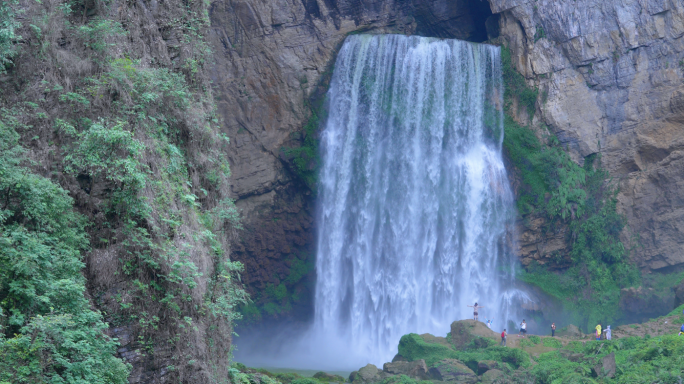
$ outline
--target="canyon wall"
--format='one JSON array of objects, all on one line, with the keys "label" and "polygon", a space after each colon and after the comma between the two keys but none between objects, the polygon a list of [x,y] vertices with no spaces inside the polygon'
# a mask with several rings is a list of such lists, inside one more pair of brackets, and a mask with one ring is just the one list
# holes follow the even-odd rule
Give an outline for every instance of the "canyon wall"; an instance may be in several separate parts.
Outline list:
[{"label": "canyon wall", "polygon": [[[296,168],[282,149],[301,145],[305,135],[303,128],[324,95],[336,53],[347,34],[359,32],[415,34],[480,41],[493,39],[510,47],[515,66],[540,93],[533,122],[535,126],[547,125],[579,163],[586,156],[601,152],[603,164],[619,184],[619,210],[627,216],[628,226],[622,240],[632,248],[631,257],[645,271],[666,271],[684,266],[684,193],[678,190],[684,183],[684,4],[677,0],[578,1],[521,0],[461,1],[359,0],[355,1],[315,0],[239,1],[223,0],[211,4],[212,40],[216,60],[212,76],[225,129],[231,138],[232,193],[242,213],[245,228],[232,256],[246,264],[243,280],[259,305],[276,300],[268,314],[274,317],[286,316],[310,305],[314,273],[292,275],[292,265],[312,265],[311,245],[313,241],[312,216],[314,192],[298,178]],[[518,247],[523,264],[568,251],[562,227],[554,237],[541,237],[542,218],[520,221]],[[280,293],[267,298],[263,290],[274,291],[281,286]]]}]

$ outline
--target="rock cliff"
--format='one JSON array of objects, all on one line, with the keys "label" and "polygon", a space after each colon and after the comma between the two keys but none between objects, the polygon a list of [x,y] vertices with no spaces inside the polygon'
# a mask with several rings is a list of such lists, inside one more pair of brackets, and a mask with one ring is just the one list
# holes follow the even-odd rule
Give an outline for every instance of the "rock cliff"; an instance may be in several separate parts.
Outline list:
[{"label": "rock cliff", "polygon": [[[533,123],[544,124],[557,135],[576,160],[600,151],[603,164],[620,184],[619,208],[628,218],[628,228],[623,234],[625,243],[635,247],[631,254],[635,263],[646,271],[661,271],[684,266],[684,195],[678,189],[684,182],[684,82],[684,4],[677,0],[575,1],[525,0],[455,1],[367,0],[345,1],[326,0],[222,1],[211,4],[212,39],[215,55],[213,77],[225,129],[231,138],[232,193],[243,215],[245,228],[235,255],[247,265],[243,278],[252,294],[267,286],[284,284],[288,292],[300,292],[299,300],[311,300],[311,278],[296,282],[289,278],[291,264],[303,253],[310,254],[313,241],[312,194],[297,178],[280,148],[299,145],[302,128],[311,114],[311,106],[323,96],[336,53],[347,34],[361,32],[415,34],[480,41],[497,37],[511,49],[517,69],[526,77],[529,84],[541,90]],[[562,228],[553,239],[540,237],[538,228],[543,223],[533,220],[520,227],[519,252],[524,262],[546,258],[567,249]]]}]

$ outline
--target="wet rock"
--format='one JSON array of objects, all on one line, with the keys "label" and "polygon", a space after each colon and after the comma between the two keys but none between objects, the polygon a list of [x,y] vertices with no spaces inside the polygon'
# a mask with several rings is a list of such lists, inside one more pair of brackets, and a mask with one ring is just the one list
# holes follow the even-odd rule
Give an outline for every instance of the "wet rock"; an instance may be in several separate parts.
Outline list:
[{"label": "wet rock", "polygon": [[[477,343],[479,338],[488,338],[498,342],[497,336],[500,340],[499,334],[498,334],[487,327],[484,323],[473,320],[462,320],[460,321],[456,321],[451,324],[451,341],[455,349],[463,349],[468,346],[473,342]],[[485,343],[483,342],[481,347],[486,347]]]},{"label": "wet rock", "polygon": [[478,363],[478,375],[481,375],[485,373],[490,370],[497,369],[499,368],[499,363],[495,361],[491,360],[484,360],[479,362]]},{"label": "wet rock", "polygon": [[673,289],[675,296],[674,303],[674,307],[676,308],[683,304],[684,304],[684,282],[683,282],[677,286],[676,285]]},{"label": "wet rock", "polygon": [[432,367],[429,370],[430,377],[434,380],[452,383],[475,383],[478,379],[476,374],[469,368],[460,361],[453,359],[445,359],[438,362]]},{"label": "wet rock", "polygon": [[413,378],[424,380],[428,378],[428,370],[425,361],[421,359],[422,360],[411,361],[413,362],[401,361],[383,364],[383,371],[388,374],[395,375],[406,375]]},{"label": "wet rock", "polygon": [[396,354],[392,360],[392,362],[395,362],[408,361],[407,359],[399,354]]},{"label": "wet rock", "polygon": [[603,358],[600,363],[596,365],[593,369],[593,374],[597,377],[601,377],[601,378],[605,377],[612,378],[615,376],[616,368],[615,354],[612,352]]},{"label": "wet rock", "polygon": [[355,371],[350,374],[349,381],[355,384],[374,383],[380,381],[385,378],[391,376],[378,369],[374,364],[368,364],[357,371]]},{"label": "wet rock", "polygon": [[496,369],[491,369],[486,372],[482,375],[480,379],[480,383],[485,384],[493,384],[497,382],[501,379],[502,379],[504,374],[503,371]]},{"label": "wet rock", "polygon": [[662,297],[656,294],[655,290],[651,288],[636,287],[632,287],[628,288],[623,288],[621,291],[619,304],[621,309],[625,312],[629,313],[646,315],[649,314],[656,315],[668,312],[672,306],[672,296]]}]

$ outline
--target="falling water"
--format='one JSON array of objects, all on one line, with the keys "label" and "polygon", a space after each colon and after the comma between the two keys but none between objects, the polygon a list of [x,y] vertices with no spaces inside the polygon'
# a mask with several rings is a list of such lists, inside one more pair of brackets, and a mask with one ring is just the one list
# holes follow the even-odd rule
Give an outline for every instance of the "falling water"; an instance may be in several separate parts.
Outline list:
[{"label": "falling water", "polygon": [[467,307],[477,302],[484,307],[479,316],[494,319],[495,329],[502,328],[511,317],[511,298],[516,293],[510,286],[514,264],[504,240],[515,208],[501,154],[503,134],[503,89],[499,47],[451,40],[393,35],[355,35],[347,38],[338,56],[328,96],[328,117],[321,138],[323,164],[320,176],[318,213],[317,276],[315,303],[315,327],[319,332],[337,335],[348,342],[351,353],[373,362],[391,359],[401,335],[411,332],[445,334],[453,320],[472,318],[472,309]]}]

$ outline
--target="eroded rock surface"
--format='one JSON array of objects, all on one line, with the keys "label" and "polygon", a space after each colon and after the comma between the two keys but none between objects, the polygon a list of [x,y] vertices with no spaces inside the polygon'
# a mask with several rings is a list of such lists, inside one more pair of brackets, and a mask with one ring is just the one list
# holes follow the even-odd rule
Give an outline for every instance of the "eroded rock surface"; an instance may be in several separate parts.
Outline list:
[{"label": "eroded rock surface", "polygon": [[[622,236],[627,245],[638,245],[631,254],[641,269],[658,270],[684,265],[684,128],[684,3],[678,0],[631,0],[619,1],[579,0],[568,3],[550,0],[489,0],[489,11],[478,1],[426,1],[372,0],[348,1],[277,0],[266,2],[251,0],[220,0],[211,4],[212,38],[215,60],[213,77],[225,133],[231,138],[232,192],[243,215],[245,228],[235,258],[246,263],[245,281],[252,294],[272,283],[274,287],[286,281],[294,258],[312,249],[312,193],[296,179],[280,149],[300,145],[301,129],[309,117],[311,100],[323,98],[336,54],[347,34],[360,31],[417,34],[477,40],[496,36],[511,48],[516,67],[540,91],[535,122],[547,124],[580,163],[584,156],[600,152],[605,166],[620,185],[619,208],[628,218],[628,227]],[[561,227],[551,236],[541,236],[542,218],[519,224],[519,253],[525,265],[534,260],[542,263],[567,253],[566,236]],[[306,283],[289,283],[288,292],[298,292],[303,303],[311,303],[311,293]]]},{"label": "eroded rock surface", "polygon": [[[657,270],[684,264],[684,193],[680,192],[684,181],[684,82],[684,3],[677,0],[613,1],[579,0],[574,2],[511,0],[491,0],[492,10],[501,14],[501,34],[511,49],[517,68],[539,88],[543,97],[538,101],[535,119],[548,125],[578,161],[591,154],[601,152],[604,165],[620,183],[619,208],[627,216],[629,229],[623,234],[625,243],[639,245],[631,255],[642,269]],[[543,223],[537,221],[522,229],[520,246],[523,262],[538,261],[564,251],[565,246],[559,237],[539,239],[537,228]]]}]

